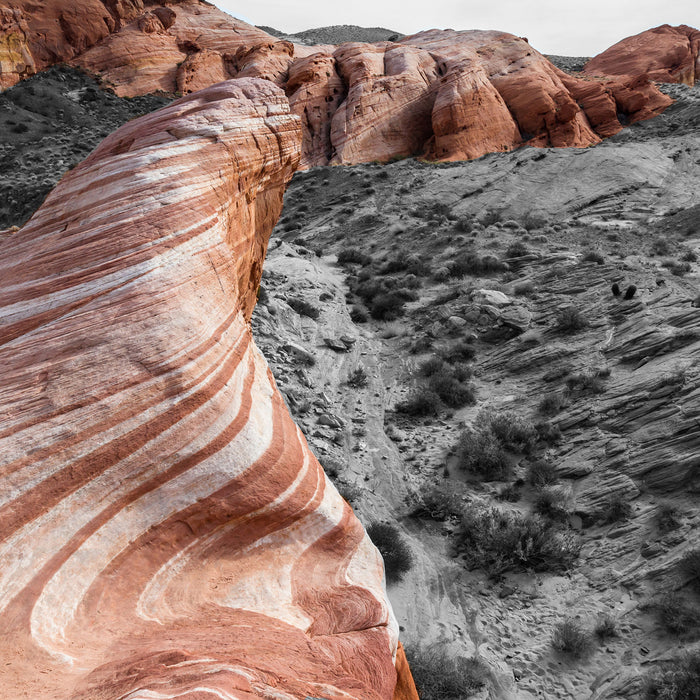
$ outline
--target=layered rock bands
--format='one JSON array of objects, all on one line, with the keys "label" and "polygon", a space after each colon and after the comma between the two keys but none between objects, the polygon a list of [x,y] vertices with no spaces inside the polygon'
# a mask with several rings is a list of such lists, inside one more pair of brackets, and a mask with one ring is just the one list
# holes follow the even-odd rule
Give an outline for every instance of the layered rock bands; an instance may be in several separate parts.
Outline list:
[{"label": "layered rock bands", "polygon": [[0,468],[0,682],[3,698],[43,700],[266,698],[391,698],[398,681],[403,697],[411,697],[411,681],[401,651],[397,657],[397,629],[383,586],[381,559],[349,507],[332,486],[286,410],[265,361],[252,341],[249,323],[269,234],[281,210],[283,189],[300,160],[301,126],[280,88],[265,80],[241,79],[218,84],[122,127],[63,179],[24,229],[3,237],[0,270],[1,463]]}]

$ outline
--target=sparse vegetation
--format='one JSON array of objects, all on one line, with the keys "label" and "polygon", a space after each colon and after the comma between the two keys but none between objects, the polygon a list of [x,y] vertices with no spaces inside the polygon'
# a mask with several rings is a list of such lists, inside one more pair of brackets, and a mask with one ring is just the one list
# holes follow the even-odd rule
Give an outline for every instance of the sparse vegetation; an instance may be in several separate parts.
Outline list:
[{"label": "sparse vegetation", "polygon": [[555,392],[547,393],[542,399],[538,405],[538,413],[547,416],[553,416],[560,412],[566,403],[565,399],[561,393]]},{"label": "sparse vegetation", "polygon": [[700,696],[700,650],[694,650],[650,673],[644,678],[644,691],[646,700],[698,700]]},{"label": "sparse vegetation", "polygon": [[288,305],[301,316],[305,316],[315,320],[319,318],[320,314],[320,310],[309,302],[299,298],[291,298],[287,300]]},{"label": "sparse vegetation", "polygon": [[535,487],[541,487],[550,485],[556,482],[558,479],[556,467],[550,462],[544,459],[539,459],[530,463],[528,467],[528,482]]},{"label": "sparse vegetation", "polygon": [[609,614],[605,614],[599,617],[594,629],[594,632],[597,638],[602,642],[619,636],[616,618]]},{"label": "sparse vegetation", "polygon": [[369,265],[372,261],[371,257],[356,248],[344,248],[338,253],[337,257],[338,263],[343,265],[348,264],[352,264]]},{"label": "sparse vegetation", "polygon": [[525,516],[519,513],[482,506],[475,506],[465,511],[458,531],[455,536],[455,550],[462,555],[468,568],[480,568],[492,575],[500,575],[506,572],[530,569],[537,571],[562,571],[568,569],[576,559],[580,550],[580,541],[575,533],[539,516]]},{"label": "sparse vegetation", "polygon": [[579,620],[572,618],[567,618],[556,624],[552,638],[552,644],[553,648],[575,659],[579,659],[589,654],[592,650],[592,638],[590,633]]},{"label": "sparse vegetation", "polygon": [[384,559],[386,583],[396,583],[400,581],[404,574],[410,570],[413,564],[413,557],[410,549],[404,540],[399,529],[395,526],[387,523],[374,523],[367,528],[368,535],[379,551]]},{"label": "sparse vegetation", "polygon": [[351,387],[357,389],[366,387],[368,382],[368,376],[366,372],[363,367],[359,367],[349,374],[346,384]]},{"label": "sparse vegetation", "polygon": [[490,676],[487,665],[478,658],[455,658],[448,656],[444,647],[436,645],[432,647],[413,649],[407,648],[406,653],[421,700],[465,700],[480,692],[489,682]]},{"label": "sparse vegetation", "polygon": [[401,402],[396,405],[396,411],[414,417],[422,417],[438,415],[443,406],[442,402],[438,394],[431,390],[425,387],[419,387],[414,389],[407,399]]},{"label": "sparse vegetation", "polygon": [[616,494],[608,498],[598,515],[605,524],[610,524],[618,522],[622,522],[630,519],[632,515],[632,506],[622,494]]},{"label": "sparse vegetation", "polygon": [[574,306],[568,306],[559,310],[556,314],[556,327],[560,332],[569,333],[584,329],[589,325],[587,320],[583,314]]},{"label": "sparse vegetation", "polygon": [[599,251],[590,250],[585,253],[582,257],[582,262],[593,262],[599,265],[603,264],[605,260],[603,255]]},{"label": "sparse vegetation", "polygon": [[659,623],[669,632],[676,635],[682,635],[697,629],[700,622],[700,611],[696,605],[689,603],[682,595],[675,593],[665,593],[659,597],[648,606],[655,611]]},{"label": "sparse vegetation", "polygon": [[459,493],[455,489],[453,484],[443,483],[432,487],[417,494],[414,498],[414,507],[411,514],[417,517],[428,517],[437,521],[444,521],[452,517],[456,517],[460,515],[463,509],[462,499]]},{"label": "sparse vegetation", "polygon": [[568,489],[561,486],[544,486],[537,495],[534,504],[535,510],[538,514],[553,520],[562,522],[566,520],[571,510],[571,497]]},{"label": "sparse vegetation", "polygon": [[656,515],[656,520],[657,526],[660,532],[665,533],[678,529],[681,525],[680,517],[681,515],[680,511],[675,504],[666,501],[659,504]]},{"label": "sparse vegetation", "polygon": [[516,296],[532,296],[536,290],[535,286],[533,282],[528,280],[523,282],[517,283],[513,286],[513,294]]}]

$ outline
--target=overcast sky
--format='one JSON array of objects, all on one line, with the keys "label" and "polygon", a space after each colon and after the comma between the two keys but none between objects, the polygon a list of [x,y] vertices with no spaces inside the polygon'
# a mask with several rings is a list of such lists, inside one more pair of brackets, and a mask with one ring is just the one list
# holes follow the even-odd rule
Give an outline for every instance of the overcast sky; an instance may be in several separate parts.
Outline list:
[{"label": "overcast sky", "polygon": [[581,2],[566,0],[382,0],[348,0],[344,2],[316,0],[214,0],[214,4],[229,13],[252,24],[270,26],[282,31],[291,32],[337,24],[354,24],[367,27],[380,26],[406,34],[432,28],[477,29],[495,29],[526,37],[534,47],[543,53],[577,56],[593,56],[623,38],[662,24],[687,24],[700,29],[700,0],[588,0]]}]

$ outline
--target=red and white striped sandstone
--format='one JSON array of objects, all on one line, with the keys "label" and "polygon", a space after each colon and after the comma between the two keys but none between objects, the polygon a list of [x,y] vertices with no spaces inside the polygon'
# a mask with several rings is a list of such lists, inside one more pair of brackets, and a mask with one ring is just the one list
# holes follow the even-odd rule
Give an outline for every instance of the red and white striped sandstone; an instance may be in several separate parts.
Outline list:
[{"label": "red and white striped sandstone", "polygon": [[281,210],[283,190],[300,159],[301,128],[282,91],[268,80],[243,79],[219,83],[122,127],[63,179],[23,230],[5,237],[0,265],[0,413],[0,536],[0,688],[5,699],[60,700],[254,698],[391,698],[396,684],[397,629],[382,585],[382,561],[352,511],[332,487],[287,412],[263,357],[252,342],[249,324],[269,234]]}]

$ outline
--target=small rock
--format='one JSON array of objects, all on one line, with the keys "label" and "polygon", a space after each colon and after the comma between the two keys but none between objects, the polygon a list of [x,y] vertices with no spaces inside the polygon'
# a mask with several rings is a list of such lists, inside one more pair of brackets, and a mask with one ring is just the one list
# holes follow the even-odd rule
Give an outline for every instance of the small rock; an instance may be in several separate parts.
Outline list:
[{"label": "small rock", "polygon": [[345,353],[349,351],[348,347],[343,341],[339,339],[329,338],[324,338],[324,344],[331,349],[337,352],[341,352]]}]

